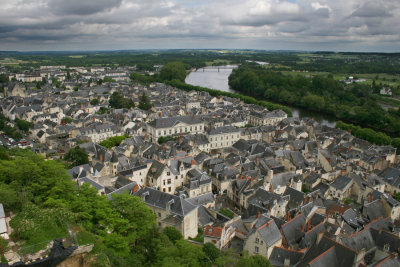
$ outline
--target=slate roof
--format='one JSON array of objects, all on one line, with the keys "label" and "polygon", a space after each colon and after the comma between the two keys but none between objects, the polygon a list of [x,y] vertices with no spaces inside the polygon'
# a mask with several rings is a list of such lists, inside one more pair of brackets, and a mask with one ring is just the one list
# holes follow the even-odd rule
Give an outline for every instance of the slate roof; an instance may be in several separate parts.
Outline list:
[{"label": "slate roof", "polygon": [[208,134],[211,135],[215,135],[231,133],[238,133],[240,130],[237,128],[233,126],[221,126],[223,127],[212,128],[209,132]]},{"label": "slate roof", "polygon": [[300,260],[304,253],[300,252],[291,250],[280,247],[275,246],[273,249],[271,254],[269,258],[270,263],[274,266],[279,267],[284,267],[284,262],[287,257],[290,261],[290,265],[288,266],[294,266]]},{"label": "slate roof", "polygon": [[282,225],[282,231],[287,243],[289,246],[293,246],[297,244],[300,240],[304,234],[303,232],[306,221],[306,218],[301,214],[291,220]]},{"label": "slate roof", "polygon": [[[323,267],[328,266],[332,266],[351,267],[357,254],[355,251],[325,236],[323,236],[318,244],[314,244],[306,253],[303,259],[295,267],[304,267],[309,264],[314,263],[315,265],[310,266],[319,266]],[[332,250],[334,250],[334,254]]]},{"label": "slate roof", "polygon": [[147,205],[155,207],[166,210],[167,208],[167,204],[172,200],[174,201],[171,205],[171,213],[182,216],[185,216],[192,211],[197,209],[197,207],[186,200],[180,197],[163,192],[157,190],[149,187],[144,187],[135,193],[135,195],[140,197],[144,196],[144,201]]},{"label": "slate roof", "polygon": [[363,211],[363,215],[367,217],[371,220],[373,220],[377,219],[381,217],[385,218],[387,215],[385,211],[384,207],[380,199],[378,199],[368,203],[364,204]]},{"label": "slate roof", "polygon": [[337,190],[341,190],[341,191],[345,190],[348,185],[352,182],[352,179],[348,177],[340,175],[329,185]]},{"label": "slate roof", "polygon": [[197,116],[187,115],[189,116],[187,116],[167,117],[154,120],[149,123],[149,125],[157,129],[168,128],[172,127],[177,124],[181,122],[189,125],[202,123],[203,121]]},{"label": "slate roof", "polygon": [[268,247],[272,246],[281,239],[282,239],[282,236],[277,226],[272,218],[268,218],[269,220],[262,225],[257,227],[256,230],[265,242]]}]

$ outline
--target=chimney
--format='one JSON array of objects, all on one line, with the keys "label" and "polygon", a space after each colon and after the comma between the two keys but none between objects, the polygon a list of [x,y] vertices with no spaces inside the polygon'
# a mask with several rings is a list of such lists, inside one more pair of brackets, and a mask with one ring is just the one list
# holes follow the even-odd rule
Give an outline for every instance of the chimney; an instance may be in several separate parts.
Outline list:
[{"label": "chimney", "polygon": [[171,205],[174,204],[174,199],[170,199],[172,200],[168,201],[166,208],[166,211],[169,213],[171,210]]},{"label": "chimney", "polygon": [[317,234],[317,238],[316,243],[318,245],[322,239],[324,234],[324,232],[320,232]]},{"label": "chimney", "polygon": [[257,218],[258,220],[261,216],[261,212],[259,210],[257,214]]},{"label": "chimney", "polygon": [[364,263],[364,259],[366,252],[366,250],[367,249],[363,248],[359,251],[358,252],[355,258],[355,266],[360,266],[360,264]]},{"label": "chimney", "polygon": [[192,167],[194,164],[194,160],[192,158],[191,163]]},{"label": "chimney", "polygon": [[274,174],[273,170],[268,170],[268,174],[267,178],[269,182],[271,182]]},{"label": "chimney", "polygon": [[145,201],[147,195],[148,196],[150,194],[149,191],[147,191],[143,193],[141,197],[142,197],[142,201]]},{"label": "chimney", "polygon": [[290,267],[290,258],[288,257],[287,256],[284,260],[284,267]]},{"label": "chimney", "polygon": [[196,119],[195,118],[195,113],[193,113],[192,120]]}]

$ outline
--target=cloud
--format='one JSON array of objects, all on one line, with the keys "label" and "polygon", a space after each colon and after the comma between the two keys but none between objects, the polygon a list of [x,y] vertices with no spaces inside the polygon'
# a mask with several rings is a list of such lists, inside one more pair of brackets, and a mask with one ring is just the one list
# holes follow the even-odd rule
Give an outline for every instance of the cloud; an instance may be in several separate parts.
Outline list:
[{"label": "cloud", "polygon": [[398,27],[398,19],[393,15],[400,12],[400,2],[396,0],[365,1],[353,0],[223,0],[216,1],[208,0],[67,0],[2,0],[0,12],[0,50],[41,50],[100,49],[163,48],[223,48],[294,49],[320,50],[326,48],[334,50],[352,50],[359,48],[379,51],[386,50],[399,51],[400,31]]},{"label": "cloud", "polygon": [[48,5],[49,9],[53,11],[55,14],[60,15],[70,14],[77,15],[87,15],[105,11],[115,8],[120,7],[122,0],[63,0],[49,0]]}]

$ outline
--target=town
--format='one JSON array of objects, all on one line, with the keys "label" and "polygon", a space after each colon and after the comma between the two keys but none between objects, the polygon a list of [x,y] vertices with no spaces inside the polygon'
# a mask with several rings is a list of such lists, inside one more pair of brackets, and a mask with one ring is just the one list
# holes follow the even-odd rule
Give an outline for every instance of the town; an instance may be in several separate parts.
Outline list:
[{"label": "town", "polygon": [[[355,137],[350,132],[322,125],[312,118],[302,119],[290,117],[283,110],[268,110],[263,107],[245,103],[239,99],[225,96],[211,96],[208,92],[184,91],[163,83],[142,84],[129,78],[135,67],[88,67],[43,66],[23,73],[11,73],[4,69],[0,70],[10,80],[0,99],[3,119],[9,128],[18,128],[18,121],[31,124],[22,136],[12,136],[4,131],[0,138],[0,145],[10,148],[26,148],[49,159],[57,159],[80,152],[87,154],[87,163],[78,162],[67,171],[77,185],[88,184],[110,199],[117,194],[129,194],[140,198],[155,215],[159,228],[173,227],[192,243],[212,243],[221,251],[232,251],[239,254],[246,250],[251,255],[262,255],[274,266],[400,266],[398,255],[400,246],[400,161],[396,148],[389,146],[378,146]],[[0,210],[0,228],[2,237],[8,240],[10,228],[5,214]]]}]

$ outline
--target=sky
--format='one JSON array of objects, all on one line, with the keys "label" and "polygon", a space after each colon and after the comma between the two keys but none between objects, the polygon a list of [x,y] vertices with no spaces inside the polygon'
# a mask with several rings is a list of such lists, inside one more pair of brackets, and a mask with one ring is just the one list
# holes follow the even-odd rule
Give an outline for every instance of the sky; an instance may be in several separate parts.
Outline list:
[{"label": "sky", "polygon": [[211,0],[0,0],[0,50],[25,51],[156,49],[239,49],[329,51],[392,52],[400,52],[400,0]]}]

